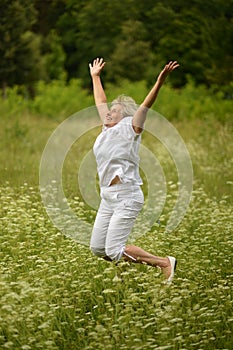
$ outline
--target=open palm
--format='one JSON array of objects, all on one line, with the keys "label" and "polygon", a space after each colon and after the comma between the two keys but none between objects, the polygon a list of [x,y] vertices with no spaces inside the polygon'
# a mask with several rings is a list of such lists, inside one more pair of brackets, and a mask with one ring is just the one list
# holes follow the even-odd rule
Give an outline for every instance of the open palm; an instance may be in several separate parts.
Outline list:
[{"label": "open palm", "polygon": [[92,65],[91,63],[89,64],[90,72],[90,73],[92,77],[95,76],[99,76],[101,72],[105,65],[105,63],[103,59],[104,58],[97,58],[93,61]]}]

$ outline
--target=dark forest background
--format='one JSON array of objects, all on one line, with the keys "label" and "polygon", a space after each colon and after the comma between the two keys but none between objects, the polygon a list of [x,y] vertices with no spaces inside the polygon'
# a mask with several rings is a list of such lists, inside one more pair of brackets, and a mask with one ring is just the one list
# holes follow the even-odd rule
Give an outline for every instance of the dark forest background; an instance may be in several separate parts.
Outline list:
[{"label": "dark forest background", "polygon": [[191,2],[184,0],[148,0],[144,1],[130,0],[121,1],[97,0],[0,0],[1,15],[0,20],[0,77],[3,94],[6,98],[6,87],[17,85],[25,85],[33,96],[33,86],[37,81],[42,80],[48,82],[55,79],[68,81],[72,78],[81,79],[83,87],[88,88],[90,84],[88,65],[96,56],[103,56],[107,63],[107,68],[104,74],[107,81],[117,84],[122,78],[134,82],[143,80],[150,84],[154,81],[155,76],[168,60],[178,60],[182,67],[176,74],[172,75],[170,80],[173,87],[181,88],[191,79],[195,85],[204,85],[214,91],[222,91],[225,98],[232,98],[233,59],[233,0],[195,0]]}]

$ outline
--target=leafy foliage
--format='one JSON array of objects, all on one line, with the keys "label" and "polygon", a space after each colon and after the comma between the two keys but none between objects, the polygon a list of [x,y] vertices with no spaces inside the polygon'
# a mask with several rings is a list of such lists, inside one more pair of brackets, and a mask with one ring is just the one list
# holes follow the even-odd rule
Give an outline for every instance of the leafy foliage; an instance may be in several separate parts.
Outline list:
[{"label": "leafy foliage", "polygon": [[17,0],[11,1],[1,0],[0,3],[1,8],[0,27],[0,34],[1,38],[0,51],[1,58],[0,65],[0,82],[3,87],[9,84],[22,83],[23,79],[19,79],[18,73],[21,71],[22,77],[24,72],[30,71],[30,60],[26,59],[27,55],[31,56],[32,52],[27,36],[26,32],[31,29],[32,25],[36,19],[36,13],[34,8],[32,2],[28,0],[24,1]]},{"label": "leafy foliage", "polygon": [[[110,68],[106,73],[107,79],[112,82],[127,79],[132,81],[145,80],[149,82],[153,75],[170,59],[179,61],[183,69],[171,78],[172,85],[179,87],[184,86],[190,77],[198,85],[214,86],[215,90],[223,89],[228,98],[232,98],[232,44],[233,24],[232,20],[233,6],[232,0],[209,0],[205,1],[195,0],[189,4],[182,0],[151,1],[141,2],[134,0],[126,0],[123,4],[118,1],[96,0],[81,1],[65,0],[41,1],[10,1],[1,0],[1,6],[4,10],[1,15],[0,30],[2,41],[0,48],[2,58],[0,68],[2,84],[9,85],[25,83],[31,85],[35,78],[44,80],[71,78],[81,79],[84,86],[89,88],[90,84],[88,68],[88,63],[98,56],[104,57]],[[33,32],[30,37],[31,44],[26,40],[28,31]]]}]

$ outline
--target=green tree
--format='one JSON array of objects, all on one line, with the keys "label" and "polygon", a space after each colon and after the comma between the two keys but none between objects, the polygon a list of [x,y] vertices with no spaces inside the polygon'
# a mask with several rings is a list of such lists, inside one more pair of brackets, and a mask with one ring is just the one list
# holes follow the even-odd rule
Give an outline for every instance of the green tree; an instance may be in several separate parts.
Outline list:
[{"label": "green tree", "polygon": [[46,79],[47,74],[45,67],[44,59],[41,54],[41,43],[42,39],[41,36],[34,33],[30,31],[27,31],[22,34],[20,39],[21,41],[21,47],[15,59],[16,66],[17,68],[15,72],[15,80],[17,84],[25,84],[29,87],[32,88],[33,83],[39,79]]},{"label": "green tree", "polygon": [[189,75],[198,84],[204,84],[208,86],[214,83],[219,86],[228,85],[232,80],[233,73],[232,68],[233,49],[232,45],[233,23],[232,19],[233,9],[233,2],[225,0],[194,0],[190,3],[184,0],[167,0],[157,2],[153,7],[151,11],[147,11],[145,25],[149,36],[151,40],[151,46],[156,55],[157,61],[161,63],[170,58],[179,60],[182,66],[182,70],[170,78],[176,85],[181,86],[185,84]]},{"label": "green tree", "polygon": [[49,80],[58,79],[65,80],[67,75],[65,69],[65,65],[66,55],[63,48],[61,44],[61,38],[59,37],[54,29],[52,29],[45,39],[44,45],[43,45],[45,53],[44,56],[45,65],[47,76]]},{"label": "green tree", "polygon": [[29,62],[31,55],[30,47],[27,43],[26,32],[30,29],[36,18],[36,12],[32,2],[29,0],[20,1],[20,0],[9,1],[5,0],[0,0],[1,13],[0,20],[0,35],[1,39],[0,44],[0,54],[1,58],[0,63],[0,83],[2,87],[4,97],[6,86],[15,84],[19,82],[23,82],[27,75],[24,74],[26,62]]},{"label": "green tree", "polygon": [[66,66],[70,77],[77,76],[85,81],[84,83],[89,85],[89,80],[88,63],[92,61],[96,56],[102,56],[108,61],[112,55],[121,38],[121,30],[122,24],[133,16],[136,17],[137,10],[133,0],[127,0],[123,3],[116,1],[102,0],[98,1],[94,0],[82,1],[77,2],[70,0],[67,1],[66,12],[60,18],[58,22],[58,29],[61,36],[64,48],[67,55]]},{"label": "green tree", "polygon": [[[231,88],[229,84],[233,82],[233,67],[232,63],[233,59],[233,47],[232,43],[233,33],[233,1],[215,0],[212,5],[212,15],[208,23],[205,34],[205,48],[208,52],[210,57],[209,64],[206,68],[205,73],[206,80],[207,80],[209,85],[215,85],[218,90],[220,86],[222,88],[229,93]],[[232,89],[230,94],[233,94]]]},{"label": "green tree", "polygon": [[[38,33],[44,37],[48,36],[51,30],[56,29],[56,26],[60,16],[64,14],[66,10],[66,5],[71,1],[63,0],[33,0],[35,9],[36,9],[37,13],[37,19],[33,26],[33,30],[37,33]],[[72,2],[76,2],[78,1],[74,1]]]},{"label": "green tree", "polygon": [[122,78],[134,81],[144,80],[147,76],[148,71],[153,63],[153,55],[150,47],[150,43],[145,40],[145,30],[142,22],[129,20],[122,24],[121,33],[120,37],[113,52],[110,57],[108,65],[107,72],[108,80],[114,81],[118,81]]},{"label": "green tree", "polygon": [[135,0],[126,0],[122,3],[118,0],[16,0],[0,0],[1,11],[0,24],[0,52],[1,56],[0,67],[0,83],[3,88],[8,85],[19,84],[31,84],[38,79],[60,79],[76,77],[82,80],[85,87],[90,86],[88,63],[98,56],[103,56],[109,65],[105,72],[109,81],[115,81],[124,78],[134,81],[144,79],[149,83],[169,59],[179,61],[182,67],[169,79],[172,84],[179,87],[185,85],[190,76],[195,83],[223,89],[227,92],[232,81],[233,71],[232,61],[233,51],[232,41],[233,31],[233,0],[194,0],[190,2],[183,0],[149,0],[142,2]]}]

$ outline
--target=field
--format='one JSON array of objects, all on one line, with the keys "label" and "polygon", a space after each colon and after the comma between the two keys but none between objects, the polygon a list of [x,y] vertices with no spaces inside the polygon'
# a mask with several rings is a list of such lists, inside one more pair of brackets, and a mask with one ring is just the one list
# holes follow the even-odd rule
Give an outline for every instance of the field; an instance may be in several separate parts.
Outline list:
[{"label": "field", "polygon": [[[14,350],[46,349],[117,350],[129,349],[142,350],[156,349],[191,350],[232,349],[233,340],[232,291],[233,287],[232,272],[232,145],[232,114],[214,115],[215,98],[202,101],[191,118],[184,116],[191,93],[187,92],[186,107],[177,109],[172,122],[183,138],[191,156],[194,174],[192,197],[185,216],[179,226],[168,234],[165,229],[177,195],[177,179],[172,162],[168,161],[162,149],[157,155],[165,173],[167,190],[166,202],[159,218],[144,235],[137,237],[136,244],[158,255],[175,255],[179,261],[173,285],[165,285],[159,270],[148,266],[121,261],[117,264],[104,261],[92,256],[88,247],[79,243],[60,232],[49,219],[42,202],[38,184],[39,166],[42,153],[49,136],[64,118],[64,113],[55,119],[42,112],[42,105],[36,100],[32,108],[19,98],[16,103],[9,104],[16,99],[16,94],[1,106],[2,112],[0,138],[1,183],[0,190],[1,201],[0,302],[0,348]],[[89,150],[99,129],[95,128],[87,136],[83,136],[72,148],[64,164],[64,191],[73,210],[84,221],[92,225],[96,211],[85,203],[77,185],[77,171],[85,152]],[[143,144],[154,152],[161,147],[145,133]],[[170,92],[170,105],[160,113],[167,115],[177,105],[178,99]],[[87,130],[91,127],[88,120],[83,120]],[[139,226],[143,227],[143,217],[139,217]],[[162,94],[158,103],[160,107],[164,98]],[[195,97],[189,102],[195,107]],[[148,190],[146,183],[143,189],[146,195]],[[66,116],[74,111],[67,110]],[[86,106],[75,106],[82,109]],[[222,111],[219,104],[218,112]]]}]

